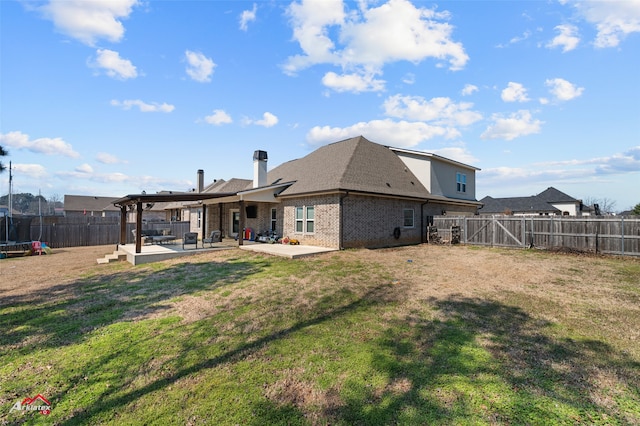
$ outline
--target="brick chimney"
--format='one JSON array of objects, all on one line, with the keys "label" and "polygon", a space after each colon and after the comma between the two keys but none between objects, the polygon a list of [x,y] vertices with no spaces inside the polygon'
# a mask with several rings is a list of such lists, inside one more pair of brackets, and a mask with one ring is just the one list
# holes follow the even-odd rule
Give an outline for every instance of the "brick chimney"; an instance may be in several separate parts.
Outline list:
[{"label": "brick chimney", "polygon": [[254,171],[253,188],[261,187],[267,185],[267,151],[256,150],[253,155],[254,165]]}]

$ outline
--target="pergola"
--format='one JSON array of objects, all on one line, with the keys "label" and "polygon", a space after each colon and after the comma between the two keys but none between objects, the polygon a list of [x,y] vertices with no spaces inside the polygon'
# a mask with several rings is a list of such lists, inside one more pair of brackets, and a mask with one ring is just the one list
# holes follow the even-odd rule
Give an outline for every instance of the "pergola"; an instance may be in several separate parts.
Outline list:
[{"label": "pergola", "polygon": [[[135,253],[141,253],[142,243],[142,214],[144,205],[159,202],[195,202],[220,198],[237,196],[236,192],[218,193],[204,193],[190,192],[188,193],[169,193],[147,194],[131,194],[119,199],[112,201],[114,205],[120,208],[121,213],[120,222],[120,245],[126,244],[126,221],[127,207],[136,205],[136,243]],[[240,229],[244,228],[244,215],[240,214]],[[206,220],[206,204],[203,204],[203,220]],[[239,245],[242,245],[242,238],[238,238]],[[242,211],[243,200],[240,201]],[[203,231],[205,228],[205,222],[203,222]]]}]

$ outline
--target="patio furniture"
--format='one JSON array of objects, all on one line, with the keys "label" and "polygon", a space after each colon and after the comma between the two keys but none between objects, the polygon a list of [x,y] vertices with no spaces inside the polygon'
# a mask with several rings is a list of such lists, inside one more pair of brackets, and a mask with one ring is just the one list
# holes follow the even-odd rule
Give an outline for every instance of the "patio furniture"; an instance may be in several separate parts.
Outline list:
[{"label": "patio furniture", "polygon": [[213,247],[213,243],[220,242],[222,241],[222,234],[220,230],[216,230],[212,231],[209,238],[205,238],[202,240],[203,244],[203,248],[205,243],[207,243],[212,247]]},{"label": "patio furniture", "polygon": [[[141,235],[143,243],[160,244],[173,242],[177,239],[174,235],[170,235],[168,229],[146,229],[141,231]],[[135,241],[136,232],[135,228],[132,232]]]},{"label": "patio furniture", "polygon": [[186,232],[183,237],[182,246],[183,250],[185,249],[185,245],[190,245],[195,244],[195,249],[199,248],[198,247],[198,233],[190,232]]}]

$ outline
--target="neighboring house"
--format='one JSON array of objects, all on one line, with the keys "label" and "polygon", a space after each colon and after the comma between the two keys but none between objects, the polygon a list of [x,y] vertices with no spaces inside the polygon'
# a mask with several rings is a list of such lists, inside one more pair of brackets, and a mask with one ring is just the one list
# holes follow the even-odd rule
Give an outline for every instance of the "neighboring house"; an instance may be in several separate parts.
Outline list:
[{"label": "neighboring house", "polygon": [[477,168],[432,154],[390,147],[371,142],[361,136],[323,146],[302,158],[287,162],[267,172],[267,153],[259,150],[254,153],[254,181],[239,179],[220,181],[201,191],[212,197],[190,205],[191,229],[207,237],[212,230],[221,230],[225,236],[236,236],[243,233],[241,228],[251,229],[253,234],[271,231],[282,237],[299,240],[301,244],[316,245],[334,248],[375,247],[419,243],[424,241],[426,228],[434,216],[444,214],[473,215],[481,204],[475,198],[475,173]]},{"label": "neighboring house", "polygon": [[507,214],[521,216],[546,215],[579,216],[587,216],[591,214],[592,208],[583,205],[581,201],[570,196],[550,186],[549,188],[537,195],[526,197],[517,197],[495,198],[488,196],[479,201],[483,204],[478,214],[485,215]]},{"label": "neighboring house", "polygon": [[85,196],[76,195],[64,195],[64,215],[67,217],[90,216],[105,217],[120,217],[120,210],[113,205],[113,201],[117,199],[114,197]]}]

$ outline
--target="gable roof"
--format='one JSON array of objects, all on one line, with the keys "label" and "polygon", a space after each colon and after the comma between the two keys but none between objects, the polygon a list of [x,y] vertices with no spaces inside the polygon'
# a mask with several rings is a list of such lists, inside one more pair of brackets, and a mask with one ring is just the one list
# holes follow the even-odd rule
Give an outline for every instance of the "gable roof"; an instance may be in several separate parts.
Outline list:
[{"label": "gable roof", "polygon": [[580,201],[552,187],[549,187],[544,191],[537,195],[537,197],[544,200],[549,203],[575,203]]},{"label": "gable roof", "polygon": [[479,212],[482,214],[502,214],[508,211],[515,213],[550,213],[555,214],[562,211],[555,207],[551,204],[566,203],[578,203],[580,201],[550,186],[549,188],[537,195],[525,197],[517,197],[495,198],[488,196],[479,201],[484,204]]},{"label": "gable roof", "polygon": [[267,181],[273,184],[280,182],[293,182],[290,186],[282,191],[278,196],[290,196],[340,190],[416,198],[427,198],[430,194],[413,173],[409,170],[398,156],[385,146],[372,142],[360,136],[323,146],[302,158],[284,163],[268,172]]},{"label": "gable roof", "polygon": [[220,180],[220,184],[216,183],[202,192],[215,193],[229,193],[231,192],[236,193],[252,187],[253,180],[233,178],[228,181]]},{"label": "gable roof", "polygon": [[68,195],[64,194],[64,211],[119,211],[113,204],[113,201],[117,199],[114,197],[86,196],[76,195]]}]

